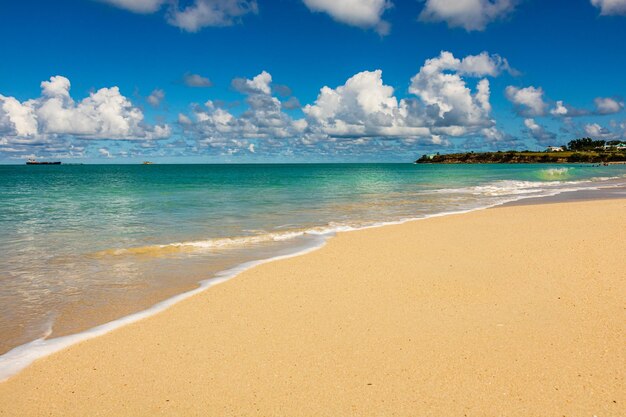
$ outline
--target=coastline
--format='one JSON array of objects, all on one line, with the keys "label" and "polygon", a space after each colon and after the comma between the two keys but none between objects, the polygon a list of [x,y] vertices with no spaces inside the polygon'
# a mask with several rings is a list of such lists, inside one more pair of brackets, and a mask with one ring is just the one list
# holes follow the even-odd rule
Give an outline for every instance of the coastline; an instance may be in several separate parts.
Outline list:
[{"label": "coastline", "polygon": [[199,281],[189,289],[169,296],[147,307],[120,316],[112,320],[74,332],[58,334],[51,328],[39,338],[13,348],[0,355],[0,383],[15,375],[35,361],[78,343],[100,336],[124,326],[152,316],[161,312],[181,301],[200,293],[213,286],[224,282],[255,266],[274,261],[302,255],[318,249],[325,245],[327,241],[338,233],[350,232],[402,224],[434,218],[469,213],[476,211],[508,206],[545,204],[571,201],[622,198],[626,190],[622,178],[617,177],[606,181],[598,187],[569,188],[555,189],[551,193],[537,196],[520,195],[504,201],[471,208],[435,213],[413,218],[380,222],[358,227],[340,226],[336,227],[316,228],[306,233],[308,241],[275,253],[269,257],[250,260],[225,269]]},{"label": "coastline", "polygon": [[[125,326],[96,339],[81,342],[39,361],[0,386],[0,414],[13,415],[19,411],[37,414],[52,410],[63,415],[64,406],[95,407],[82,413],[95,414],[104,407],[114,414],[141,415],[149,410],[170,413],[204,410],[225,414],[375,414],[391,408],[404,415],[419,412],[443,415],[445,410],[455,415],[464,408],[495,412],[497,406],[522,406],[535,412],[521,413],[514,407],[509,414],[537,414],[555,395],[564,400],[558,411],[598,408],[598,415],[617,415],[618,405],[623,403],[623,353],[615,349],[619,342],[619,327],[614,327],[621,314],[617,289],[624,284],[618,273],[620,247],[619,226],[595,215],[591,226],[584,219],[600,210],[617,222],[621,220],[625,199],[558,204],[505,207],[338,234],[324,248],[305,255],[268,263],[242,272],[236,279],[196,295],[142,321]],[[493,397],[487,404],[463,395],[473,391],[472,382],[498,382],[512,394],[515,388],[520,398],[507,405]],[[597,357],[587,358],[579,355],[598,346],[598,331],[614,356],[613,375]],[[457,245],[468,242],[467,251],[480,258],[480,252],[508,254],[512,259],[498,263],[490,257],[482,260],[459,254],[445,245]],[[547,256],[528,245],[533,236],[541,248],[559,253],[560,262],[543,272],[538,260]],[[550,345],[563,347],[563,335],[576,339],[579,363],[567,364],[557,353],[571,359],[572,352],[555,351]],[[541,354],[550,358],[550,373],[561,384],[561,392],[547,391],[547,370],[537,367]],[[543,298],[556,291],[594,317],[583,320],[577,310]],[[151,395],[136,404],[127,396],[149,387],[173,398],[169,402]],[[529,395],[499,371],[512,367],[533,395]],[[491,248],[495,235],[502,245],[516,245],[525,250],[523,259],[516,259],[514,249]],[[593,369],[596,376],[573,376],[553,367]],[[520,281],[504,275],[520,276],[519,266],[539,275]],[[582,282],[568,282],[565,273],[577,276],[584,270],[592,274]],[[563,215],[574,229],[554,230],[550,222],[563,222]],[[591,270],[583,259],[570,258],[569,250],[590,256]],[[333,385],[353,394],[342,399],[332,395]],[[480,365],[496,364],[494,375],[482,375]],[[414,294],[422,304],[399,303],[409,294]],[[440,360],[444,357],[462,371],[458,376]],[[592,295],[600,291],[608,305],[600,306]],[[507,352],[505,347],[524,346],[529,352]],[[544,327],[528,320],[538,315],[547,320]],[[497,277],[519,291],[514,298]],[[106,399],[92,404],[84,398],[101,395]],[[577,398],[591,390],[596,394],[590,401]],[[530,366],[526,375],[520,374],[520,361]],[[468,323],[458,314],[465,312],[475,319]],[[529,309],[533,301],[542,306],[541,312]],[[434,398],[438,394],[457,392],[448,398]],[[555,320],[575,317],[574,324]],[[419,358],[430,357],[432,368]],[[497,298],[490,285],[503,292]],[[407,334],[420,343],[407,343]],[[258,412],[253,411],[252,400],[257,400]],[[609,275],[603,279],[592,268]],[[448,260],[434,249],[449,253]],[[500,329],[509,336],[500,341]],[[544,279],[558,275],[555,283]],[[495,304],[477,305],[487,299]],[[518,338],[520,332],[533,342]]]},{"label": "coastline", "polygon": [[[55,222],[38,222],[14,223],[11,210],[3,211],[1,222],[7,222],[8,230],[2,237],[0,244],[9,248],[3,252],[0,274],[6,277],[0,301],[0,381],[5,353],[45,336],[47,345],[55,338],[71,335],[89,336],[95,327],[124,321],[127,316],[146,310],[156,311],[155,305],[198,287],[205,280],[243,264],[297,251],[319,235],[401,222],[495,206],[507,202],[579,190],[625,184],[623,169],[543,166],[513,167],[433,167],[402,164],[367,164],[355,166],[284,166],[259,168],[164,166],[155,168],[161,175],[150,174],[146,190],[131,188],[117,199],[107,200],[102,192],[93,197],[106,206],[135,201],[136,208],[117,216],[114,210],[107,210],[103,216],[84,216],[62,200],[46,201],[44,189],[33,188],[27,203],[40,210],[53,208],[61,214]],[[242,211],[236,219],[229,217],[231,197],[224,195],[239,189],[250,190],[255,187],[213,187],[218,191],[203,195],[204,203],[194,202],[195,188],[172,188],[165,195],[157,184],[160,177],[181,172],[185,181],[218,181],[214,177],[254,183],[260,174],[283,179],[280,193],[270,187],[271,205],[246,190],[240,197],[248,201],[236,209]],[[71,176],[77,179],[84,176],[96,184],[103,175],[140,178],[144,169],[92,168],[79,167]],[[170,193],[178,195],[176,207],[170,207]],[[95,233],[81,233],[82,227]],[[204,206],[211,207],[208,213],[202,211]],[[38,238],[29,245],[32,235]]]}]

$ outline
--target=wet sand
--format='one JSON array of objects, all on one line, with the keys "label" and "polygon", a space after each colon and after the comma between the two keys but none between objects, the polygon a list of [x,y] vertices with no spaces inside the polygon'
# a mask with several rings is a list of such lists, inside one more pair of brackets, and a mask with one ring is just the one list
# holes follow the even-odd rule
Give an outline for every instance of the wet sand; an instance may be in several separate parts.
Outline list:
[{"label": "wet sand", "polygon": [[150,318],[78,344],[41,360],[0,385],[0,416],[50,415],[184,415],[343,416],[347,415],[456,416],[622,416],[626,408],[625,265],[626,199],[505,207],[340,234],[320,250],[301,256],[260,265]]}]

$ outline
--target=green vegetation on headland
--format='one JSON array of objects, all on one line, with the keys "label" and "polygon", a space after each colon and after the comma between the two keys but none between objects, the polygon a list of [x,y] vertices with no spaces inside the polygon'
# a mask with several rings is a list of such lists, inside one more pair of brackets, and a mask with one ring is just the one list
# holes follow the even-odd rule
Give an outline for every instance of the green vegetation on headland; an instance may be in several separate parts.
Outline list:
[{"label": "green vegetation on headland", "polygon": [[542,152],[524,151],[510,150],[512,151],[484,152],[477,153],[473,152],[449,154],[438,154],[422,155],[415,163],[449,164],[509,163],[605,163],[626,162],[626,143],[615,141],[608,142],[601,140],[593,140],[589,138],[571,140],[567,146],[551,147]]}]

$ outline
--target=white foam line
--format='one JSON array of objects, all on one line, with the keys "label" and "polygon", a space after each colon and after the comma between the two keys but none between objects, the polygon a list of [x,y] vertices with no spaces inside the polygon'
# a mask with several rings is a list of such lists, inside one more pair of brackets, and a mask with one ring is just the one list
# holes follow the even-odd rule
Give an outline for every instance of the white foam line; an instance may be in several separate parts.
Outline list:
[{"label": "white foam line", "polygon": [[408,222],[452,215],[463,214],[495,207],[512,202],[530,198],[538,198],[554,196],[562,193],[589,189],[612,188],[622,186],[622,184],[608,186],[584,187],[557,189],[547,194],[537,195],[519,195],[515,197],[484,206],[454,211],[436,213],[414,218],[408,218],[396,221],[382,222],[360,227],[342,226],[309,232],[306,235],[319,237],[311,245],[302,250],[261,260],[247,262],[230,269],[217,273],[214,277],[201,281],[199,287],[190,291],[175,296],[158,303],[149,308],[75,334],[47,339],[48,334],[43,337],[17,347],[0,356],[0,382],[4,382],[9,378],[24,369],[36,360],[50,355],[77,343],[103,335],[123,326],[142,320],[163,311],[177,303],[202,292],[211,287],[232,279],[240,273],[259,265],[277,260],[291,258],[312,252],[324,246],[328,239],[338,232],[347,232],[403,224]]},{"label": "white foam line", "polygon": [[103,335],[123,326],[136,322],[154,315],[180,302],[204,291],[209,288],[229,280],[241,273],[256,266],[273,261],[294,257],[306,254],[324,246],[328,238],[333,234],[327,233],[319,236],[313,244],[304,249],[295,252],[266,259],[247,262],[216,274],[213,278],[201,281],[199,287],[160,302],[145,310],[132,314],[75,334],[48,339],[44,337],[19,346],[0,356],[0,383],[5,381],[28,366],[36,360],[57,352],[77,343]]}]

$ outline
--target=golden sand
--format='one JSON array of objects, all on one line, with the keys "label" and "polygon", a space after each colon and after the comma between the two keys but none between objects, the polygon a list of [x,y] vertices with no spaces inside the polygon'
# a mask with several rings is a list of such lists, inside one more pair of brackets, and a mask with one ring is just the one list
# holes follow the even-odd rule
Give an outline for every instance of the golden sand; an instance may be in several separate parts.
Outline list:
[{"label": "golden sand", "polygon": [[150,318],[74,346],[38,361],[0,386],[0,415],[121,416],[185,415],[222,416],[590,416],[626,416],[626,199],[501,208],[340,234],[321,249],[306,255],[264,264]]}]

